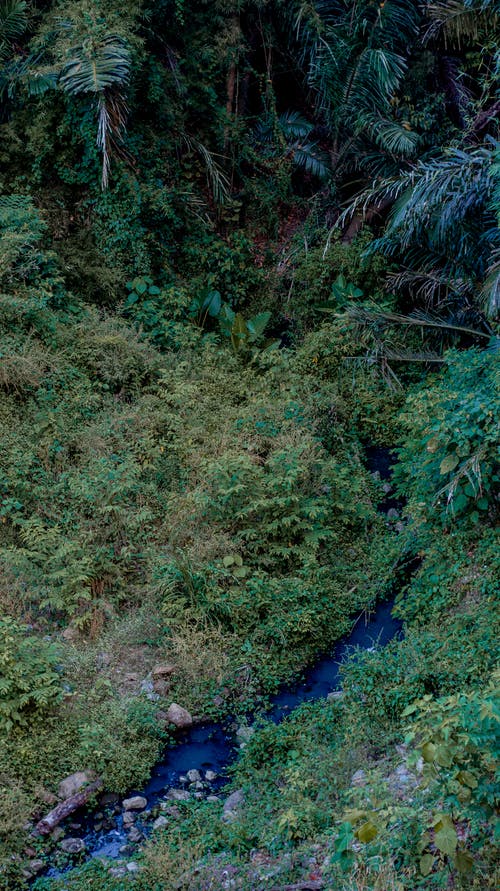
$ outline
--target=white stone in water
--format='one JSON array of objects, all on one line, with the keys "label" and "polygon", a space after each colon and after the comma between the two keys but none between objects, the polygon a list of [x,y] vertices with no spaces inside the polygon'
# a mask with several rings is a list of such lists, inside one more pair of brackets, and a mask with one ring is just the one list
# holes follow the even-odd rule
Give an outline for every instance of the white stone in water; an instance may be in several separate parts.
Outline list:
[{"label": "white stone in water", "polygon": [[336,691],[331,691],[327,696],[327,701],[331,702],[334,701],[339,700],[344,696],[343,691],[339,690],[334,690]]},{"label": "white stone in water", "polygon": [[207,770],[205,773],[205,778],[208,782],[212,782],[216,780],[218,776],[218,775],[215,771],[211,770]]},{"label": "white stone in water", "polygon": [[199,770],[195,769],[192,769],[187,772],[187,777],[189,781],[189,782],[194,783],[201,781],[201,775]]},{"label": "white stone in water", "polygon": [[166,798],[170,801],[186,801],[190,800],[191,796],[189,792],[185,790],[175,789],[171,789],[167,794]]},{"label": "white stone in water", "polygon": [[137,795],[123,801],[122,803],[122,807],[124,811],[137,810],[143,810],[147,805],[147,799],[143,796]]},{"label": "white stone in water", "polygon": [[168,820],[165,816],[161,815],[153,822],[153,829],[155,830],[163,828],[168,825]]},{"label": "white stone in water", "polygon": [[130,811],[126,811],[123,815],[123,822],[124,826],[132,824],[135,820],[135,815],[134,813]]},{"label": "white stone in water", "polygon": [[86,850],[86,846],[84,840],[80,838],[64,838],[60,843],[60,847],[65,853],[70,854],[79,854]]}]

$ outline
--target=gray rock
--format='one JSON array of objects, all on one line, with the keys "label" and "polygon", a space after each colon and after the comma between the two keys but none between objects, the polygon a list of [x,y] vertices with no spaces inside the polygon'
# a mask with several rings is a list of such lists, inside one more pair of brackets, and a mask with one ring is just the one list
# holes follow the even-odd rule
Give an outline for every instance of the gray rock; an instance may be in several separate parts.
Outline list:
[{"label": "gray rock", "polygon": [[137,810],[143,810],[147,805],[147,799],[143,796],[137,795],[123,801],[122,803],[122,807],[124,811]]},{"label": "gray rock", "polygon": [[395,509],[394,508],[390,508],[386,513],[387,519],[392,520],[398,520],[400,516],[399,512]]},{"label": "gray rock", "polygon": [[214,795],[208,795],[206,799],[207,802],[213,802],[211,803],[219,802],[220,800],[220,798],[218,796]]},{"label": "gray rock", "polygon": [[137,827],[133,826],[128,833],[128,837],[129,841],[133,843],[137,843],[141,841],[144,837],[140,830]]},{"label": "gray rock", "polygon": [[205,773],[205,777],[206,781],[211,782],[215,781],[217,779],[218,775],[215,771],[211,770],[207,770]]},{"label": "gray rock", "polygon": [[119,849],[119,853],[126,856],[132,854],[133,854],[134,850],[133,846],[129,844],[123,844]]},{"label": "gray rock", "polygon": [[327,696],[327,701],[330,702],[337,701],[342,699],[344,694],[342,690],[334,690],[336,691],[331,691]]},{"label": "gray rock", "polygon": [[134,823],[136,818],[134,813],[130,811],[126,811],[123,815],[123,823],[125,827]]},{"label": "gray rock", "polygon": [[180,729],[191,727],[193,723],[193,719],[190,713],[184,708],[176,703],[171,703],[167,711],[167,721]]},{"label": "gray rock", "polygon": [[153,678],[165,677],[169,677],[175,672],[176,668],[174,664],[170,663],[162,663],[154,666],[152,670],[152,674]]},{"label": "gray rock", "polygon": [[140,867],[138,863],[134,861],[131,861],[126,864],[126,868],[129,873],[134,873],[139,871]]},{"label": "gray rock", "polygon": [[365,770],[361,769],[356,771],[351,778],[351,786],[362,787],[366,786],[366,775]]},{"label": "gray rock", "polygon": [[153,687],[155,692],[164,697],[168,694],[170,687],[170,678],[175,670],[175,666],[170,663],[165,663],[163,664],[159,664],[153,667],[152,672]]},{"label": "gray rock", "polygon": [[168,792],[166,797],[168,801],[189,801],[191,797],[190,793],[185,790],[176,789],[172,789]]},{"label": "gray rock", "polygon": [[240,748],[244,748],[247,743],[251,738],[255,732],[255,728],[252,726],[241,725],[237,730],[236,733],[237,738],[240,740]]},{"label": "gray rock", "polygon": [[232,822],[236,819],[241,808],[244,802],[244,794],[242,789],[240,789],[235,791],[228,797],[224,803],[223,809],[222,820],[225,822]]},{"label": "gray rock", "polygon": [[126,874],[126,867],[124,866],[120,866],[116,867],[112,867],[109,869],[109,873],[112,877],[117,878],[123,878]]},{"label": "gray rock", "polygon": [[192,769],[187,772],[187,777],[189,781],[189,782],[194,783],[201,781],[201,774],[199,770],[195,769]]},{"label": "gray rock", "polygon": [[85,852],[86,846],[84,840],[80,838],[74,838],[70,837],[62,840],[59,844],[60,847],[65,853],[73,855],[79,854]]},{"label": "gray rock", "polygon": [[176,805],[169,805],[167,802],[163,802],[159,805],[162,811],[173,819],[178,819],[182,817],[181,812]]},{"label": "gray rock", "polygon": [[99,802],[100,806],[106,808],[111,807],[115,805],[119,802],[119,795],[115,793],[105,793],[100,796]]},{"label": "gray rock", "polygon": [[389,788],[395,797],[399,799],[408,797],[408,792],[418,786],[419,782],[416,776],[407,768],[405,764],[400,764],[386,779]]},{"label": "gray rock", "polygon": [[28,864],[28,868],[31,874],[35,875],[39,873],[44,870],[46,865],[44,861],[39,859],[31,859]]},{"label": "gray rock", "polygon": [[392,492],[393,488],[392,484],[390,482],[386,481],[382,484],[382,489],[383,493],[387,495],[388,494]]},{"label": "gray rock", "polygon": [[151,677],[147,677],[141,682],[140,687],[140,691],[145,694],[148,700],[153,701],[158,701],[161,695],[155,690],[155,686],[154,682]]},{"label": "gray rock", "polygon": [[161,829],[168,825],[168,820],[166,816],[160,815],[153,823],[153,829],[156,830]]},{"label": "gray rock", "polygon": [[92,782],[96,779],[96,774],[91,771],[86,770],[76,772],[61,781],[58,788],[58,796],[62,801],[76,794],[81,791],[83,787]]}]

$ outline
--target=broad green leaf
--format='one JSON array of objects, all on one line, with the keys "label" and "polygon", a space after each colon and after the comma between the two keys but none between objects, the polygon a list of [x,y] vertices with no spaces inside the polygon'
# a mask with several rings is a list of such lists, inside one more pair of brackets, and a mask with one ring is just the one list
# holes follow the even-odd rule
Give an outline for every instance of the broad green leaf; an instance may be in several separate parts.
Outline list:
[{"label": "broad green leaf", "polygon": [[250,332],[254,337],[258,337],[262,335],[271,317],[271,312],[267,311],[255,316],[248,320],[247,325]]},{"label": "broad green leaf", "polygon": [[353,830],[351,824],[348,822],[344,822],[341,826],[335,841],[335,848],[337,852],[341,854],[346,852],[350,849],[353,838]]},{"label": "broad green leaf", "polygon": [[423,760],[427,763],[432,763],[435,759],[436,750],[436,746],[432,742],[428,742],[421,748]]},{"label": "broad green leaf", "polygon": [[443,853],[450,857],[453,857],[456,851],[457,845],[457,835],[455,829],[450,826],[442,826],[444,827],[435,833],[434,841],[437,848]]},{"label": "broad green leaf", "polygon": [[435,859],[433,855],[428,853],[422,856],[419,866],[421,874],[425,876],[429,875],[432,870],[434,863]]},{"label": "broad green leaf", "polygon": [[368,821],[361,826],[357,830],[355,834],[359,841],[365,844],[370,842],[378,835],[378,830],[374,823],[370,821]]},{"label": "broad green leaf", "polygon": [[203,302],[202,307],[202,311],[206,311],[211,317],[217,317],[220,312],[222,304],[221,294],[217,291],[211,291],[207,296]]},{"label": "broad green leaf", "polygon": [[446,474],[450,472],[456,468],[459,462],[458,456],[454,454],[450,454],[443,459],[440,464],[440,474],[442,475]]},{"label": "broad green leaf", "polygon": [[463,492],[459,492],[457,496],[454,498],[453,503],[456,511],[461,511],[468,506],[469,500]]},{"label": "broad green leaf", "polygon": [[473,856],[467,851],[457,851],[456,856],[456,866],[459,872],[464,873],[468,873],[472,870],[474,862]]},{"label": "broad green leaf", "polygon": [[472,772],[465,770],[458,772],[457,778],[460,783],[467,786],[472,789],[477,788],[478,782],[476,778]]},{"label": "broad green leaf", "polygon": [[248,335],[247,325],[243,316],[239,313],[237,313],[231,330],[231,339],[235,350],[237,350],[246,342]]}]

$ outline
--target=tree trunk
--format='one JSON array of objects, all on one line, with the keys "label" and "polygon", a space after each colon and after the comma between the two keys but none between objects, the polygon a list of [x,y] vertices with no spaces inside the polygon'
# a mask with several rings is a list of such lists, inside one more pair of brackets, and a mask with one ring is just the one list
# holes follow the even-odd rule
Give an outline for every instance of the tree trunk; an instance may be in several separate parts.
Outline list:
[{"label": "tree trunk", "polygon": [[57,825],[76,810],[86,804],[89,799],[98,791],[102,788],[104,784],[102,779],[98,779],[86,787],[81,791],[61,802],[41,820],[36,825],[35,830],[42,835],[49,835]]}]

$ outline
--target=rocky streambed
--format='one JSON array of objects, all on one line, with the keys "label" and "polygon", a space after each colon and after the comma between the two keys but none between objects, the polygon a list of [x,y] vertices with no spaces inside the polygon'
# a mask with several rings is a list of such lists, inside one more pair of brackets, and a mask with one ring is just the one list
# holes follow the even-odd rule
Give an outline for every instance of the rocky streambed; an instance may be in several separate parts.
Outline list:
[{"label": "rocky streambed", "polygon": [[[241,804],[238,791],[226,795],[227,769],[254,730],[250,724],[238,726],[231,721],[190,726],[190,716],[183,708],[173,704],[179,710],[179,741],[154,768],[149,781],[142,790],[133,790],[123,799],[111,792],[99,796],[97,810],[80,809],[51,832],[53,851],[49,868],[40,860],[31,861],[31,878],[42,873],[48,876],[56,876],[89,858],[108,859],[110,872],[115,877],[135,873],[140,867],[134,859],[141,845],[150,834],[165,827],[169,822],[182,819],[183,805],[188,801],[205,799],[220,804],[220,819],[232,820]],[[308,669],[300,683],[284,687],[271,701],[266,718],[277,723],[304,702],[325,698],[334,699],[342,695],[339,685],[339,666],[353,647],[370,648],[384,645],[401,631],[401,623],[392,616],[395,590],[390,600],[379,604],[370,615],[362,614],[354,621],[351,633],[338,643],[332,652],[324,656]],[[383,482],[384,497],[379,507],[391,523],[398,524],[401,505],[393,496],[390,483],[391,455],[387,449],[367,448],[367,463],[372,474]],[[395,584],[395,588],[401,585],[415,567],[410,565]],[[79,774],[66,780],[68,790],[72,781],[91,779]]]}]

